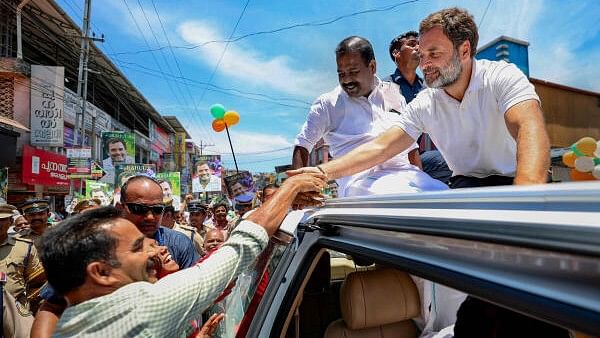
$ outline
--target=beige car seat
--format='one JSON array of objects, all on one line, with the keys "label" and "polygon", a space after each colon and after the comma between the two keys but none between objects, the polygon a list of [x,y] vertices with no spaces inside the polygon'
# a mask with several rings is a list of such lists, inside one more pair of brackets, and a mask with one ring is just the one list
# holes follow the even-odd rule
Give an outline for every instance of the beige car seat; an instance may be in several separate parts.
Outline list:
[{"label": "beige car seat", "polygon": [[407,273],[393,269],[385,268],[376,270],[355,272],[348,275],[341,288],[340,295],[340,302],[342,317],[329,325],[325,333],[324,338],[361,338],[365,337],[400,338],[414,338],[418,336],[416,327],[411,319],[418,316],[420,312],[420,302],[417,288]]}]

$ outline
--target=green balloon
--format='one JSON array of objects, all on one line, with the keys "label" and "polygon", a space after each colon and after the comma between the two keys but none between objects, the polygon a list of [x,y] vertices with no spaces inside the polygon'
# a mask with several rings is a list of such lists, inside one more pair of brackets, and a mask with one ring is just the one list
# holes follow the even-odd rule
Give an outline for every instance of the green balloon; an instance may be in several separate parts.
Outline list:
[{"label": "green balloon", "polygon": [[600,165],[600,158],[594,158],[593,160],[595,165]]},{"label": "green balloon", "polygon": [[574,143],[571,147],[571,149],[575,154],[578,157],[585,156],[582,152],[577,149],[577,145],[575,144]]},{"label": "green balloon", "polygon": [[224,116],[226,111],[225,107],[221,104],[215,104],[210,107],[210,109],[211,115],[216,119],[222,119]]}]

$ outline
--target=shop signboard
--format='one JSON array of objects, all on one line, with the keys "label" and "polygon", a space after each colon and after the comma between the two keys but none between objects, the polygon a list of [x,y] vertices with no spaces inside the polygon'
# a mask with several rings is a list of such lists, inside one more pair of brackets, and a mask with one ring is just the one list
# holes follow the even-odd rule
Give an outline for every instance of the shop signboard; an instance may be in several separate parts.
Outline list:
[{"label": "shop signboard", "polygon": [[82,148],[67,148],[68,168],[69,178],[85,178],[90,177],[91,167],[91,147],[84,147]]},{"label": "shop signboard", "polygon": [[64,67],[43,66],[39,65],[32,65],[31,70],[30,127],[31,131],[30,138],[30,144],[37,146],[51,146],[62,147],[64,143],[64,136],[63,132],[64,122],[63,114],[64,102]]},{"label": "shop signboard", "polygon": [[22,181],[24,184],[54,186],[68,186],[69,184],[67,165],[67,157],[62,155],[34,148],[25,144],[23,147],[22,166]]}]

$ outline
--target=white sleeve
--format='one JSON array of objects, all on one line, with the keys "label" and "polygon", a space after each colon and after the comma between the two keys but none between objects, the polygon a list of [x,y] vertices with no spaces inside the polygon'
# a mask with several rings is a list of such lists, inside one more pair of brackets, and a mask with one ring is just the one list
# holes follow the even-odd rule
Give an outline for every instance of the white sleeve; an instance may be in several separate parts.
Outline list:
[{"label": "white sleeve", "polygon": [[427,112],[431,105],[431,98],[427,95],[419,95],[414,99],[404,108],[397,121],[392,125],[402,129],[415,140],[426,130],[422,119],[422,114]]},{"label": "white sleeve", "polygon": [[540,101],[538,96],[535,91],[534,87],[523,73],[513,64],[502,62],[495,68],[490,76],[492,83],[492,89],[498,103],[500,112],[504,114],[509,109],[513,106],[521,102],[532,99],[535,100]]},{"label": "white sleeve", "polygon": [[311,106],[307,119],[303,125],[301,131],[296,137],[294,144],[296,146],[302,146],[310,152],[318,141],[324,136],[330,125],[329,111],[327,103],[320,97]]}]

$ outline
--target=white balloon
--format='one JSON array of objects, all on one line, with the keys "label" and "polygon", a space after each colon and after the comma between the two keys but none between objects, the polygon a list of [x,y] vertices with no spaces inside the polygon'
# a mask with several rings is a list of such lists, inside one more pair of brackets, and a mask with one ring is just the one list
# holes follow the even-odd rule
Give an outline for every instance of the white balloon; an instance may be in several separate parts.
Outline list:
[{"label": "white balloon", "polygon": [[600,165],[596,165],[593,170],[592,173],[592,174],[596,179],[600,180]]},{"label": "white balloon", "polygon": [[583,156],[578,158],[575,161],[575,169],[581,172],[589,172],[593,170],[595,165],[592,157]]},{"label": "white balloon", "polygon": [[600,158],[600,140],[596,142],[597,146],[595,151],[594,154],[595,157]]}]

